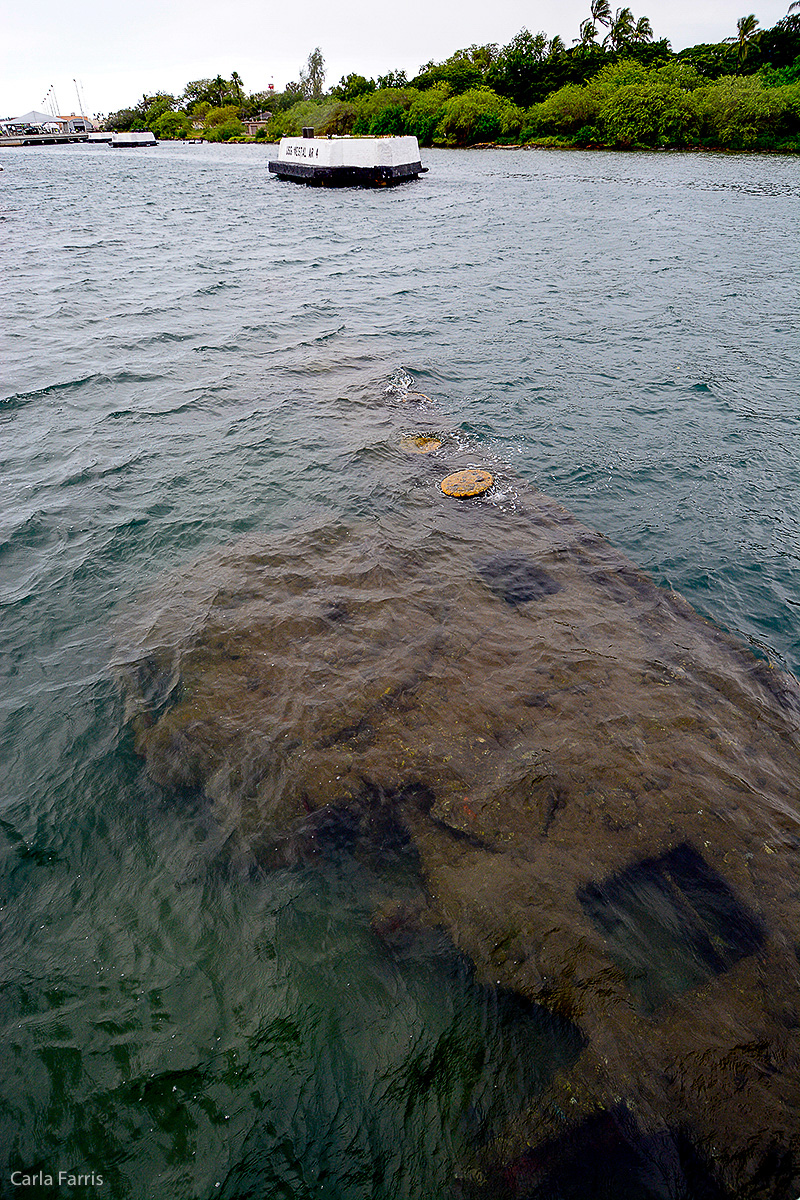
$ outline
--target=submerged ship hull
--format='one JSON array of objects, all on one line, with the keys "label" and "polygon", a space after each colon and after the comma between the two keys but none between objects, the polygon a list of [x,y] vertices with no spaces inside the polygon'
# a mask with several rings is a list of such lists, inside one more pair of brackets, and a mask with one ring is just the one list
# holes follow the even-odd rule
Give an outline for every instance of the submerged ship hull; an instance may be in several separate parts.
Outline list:
[{"label": "submerged ship hull", "polygon": [[484,1139],[465,1169],[469,1200],[543,1200],[545,1195],[710,1200],[788,1200],[800,1191],[800,686],[649,578],[554,501],[517,481],[495,480],[507,499],[450,499],[439,487],[444,468],[465,465],[457,441],[443,436],[440,456],[411,464],[404,445],[408,404],[398,404],[392,489],[415,497],[412,505],[354,525],[315,523],[221,549],[163,581],[137,608],[120,639],[121,674],[136,745],[154,781],[176,794],[204,792],[224,830],[269,867],[317,853],[326,836],[363,838],[382,859],[406,846],[433,924],[472,962],[478,982],[543,1006],[574,1025],[582,1041],[581,1052]]}]

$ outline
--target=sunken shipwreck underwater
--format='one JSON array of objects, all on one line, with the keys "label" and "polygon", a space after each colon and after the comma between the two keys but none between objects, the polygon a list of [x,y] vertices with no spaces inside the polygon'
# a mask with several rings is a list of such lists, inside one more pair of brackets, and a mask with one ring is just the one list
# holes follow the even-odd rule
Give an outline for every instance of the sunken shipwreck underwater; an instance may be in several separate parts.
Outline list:
[{"label": "sunken shipwreck underwater", "polygon": [[[221,824],[263,863],[286,863],[330,829],[346,828],[366,845],[405,844],[415,856],[428,905],[423,920],[446,932],[483,984],[513,992],[573,1023],[579,1032],[577,1056],[509,1120],[481,1142],[453,1187],[453,1196],[580,1200],[796,1200],[800,1189],[800,687],[698,614],[680,596],[651,582],[603,539],[534,488],[517,484],[512,503],[450,498],[438,486],[443,476],[469,460],[442,434],[433,454],[413,458],[416,485],[407,504],[386,504],[368,521],[317,523],[221,549],[159,583],[120,628],[120,668],[135,745],[155,782],[179,796],[187,788],[204,793]],[[411,405],[395,403],[396,456],[402,462]]]}]

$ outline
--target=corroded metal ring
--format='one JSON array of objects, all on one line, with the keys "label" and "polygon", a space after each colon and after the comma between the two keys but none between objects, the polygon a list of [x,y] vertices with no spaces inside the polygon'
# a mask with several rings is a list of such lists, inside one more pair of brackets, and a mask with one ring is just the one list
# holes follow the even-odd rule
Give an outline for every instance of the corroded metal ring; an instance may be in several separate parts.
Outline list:
[{"label": "corroded metal ring", "polygon": [[400,446],[409,453],[424,454],[439,449],[442,444],[440,439],[431,435],[419,434],[402,438],[400,442]]},{"label": "corroded metal ring", "polygon": [[493,477],[488,471],[479,469],[466,469],[454,473],[445,478],[441,483],[441,489],[445,495],[461,498],[472,497],[486,492],[494,483]]}]

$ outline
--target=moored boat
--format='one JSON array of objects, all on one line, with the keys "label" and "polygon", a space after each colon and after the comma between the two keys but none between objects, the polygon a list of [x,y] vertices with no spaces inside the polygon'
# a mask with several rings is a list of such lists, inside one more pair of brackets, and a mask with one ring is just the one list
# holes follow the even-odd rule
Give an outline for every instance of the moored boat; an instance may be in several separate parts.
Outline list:
[{"label": "moored boat", "polygon": [[112,139],[112,146],[120,148],[154,146],[158,144],[154,134],[151,132],[132,132],[114,133]]},{"label": "moored boat", "polygon": [[269,162],[269,171],[280,179],[320,186],[354,186],[383,187],[414,179],[427,170],[421,163],[417,138],[412,136],[370,137],[335,136],[315,138],[313,129],[304,129],[302,137],[281,138],[277,159]]}]

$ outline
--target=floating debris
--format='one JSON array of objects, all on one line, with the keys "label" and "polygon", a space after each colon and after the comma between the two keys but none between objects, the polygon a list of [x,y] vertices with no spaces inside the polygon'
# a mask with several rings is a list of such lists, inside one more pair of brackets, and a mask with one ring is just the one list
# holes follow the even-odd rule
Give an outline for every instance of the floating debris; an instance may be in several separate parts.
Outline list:
[{"label": "floating debris", "polygon": [[445,495],[461,498],[473,497],[484,493],[492,487],[494,482],[493,476],[486,470],[469,468],[451,474],[442,481],[440,486]]}]

